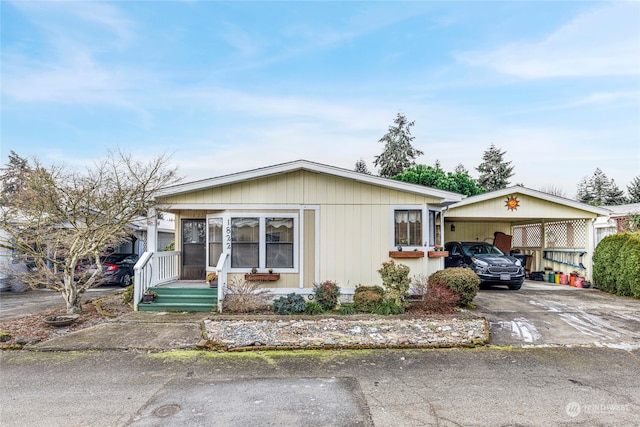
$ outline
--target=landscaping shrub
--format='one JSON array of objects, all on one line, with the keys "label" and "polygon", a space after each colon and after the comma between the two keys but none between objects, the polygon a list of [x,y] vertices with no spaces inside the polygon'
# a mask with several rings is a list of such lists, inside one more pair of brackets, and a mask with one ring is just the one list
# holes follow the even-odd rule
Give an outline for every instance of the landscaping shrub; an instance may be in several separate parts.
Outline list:
[{"label": "landscaping shrub", "polygon": [[397,264],[392,260],[391,260],[382,264],[382,268],[377,271],[381,276],[385,290],[385,300],[389,300],[393,301],[395,305],[403,308],[408,305],[408,291],[412,280],[408,277],[410,270],[408,266],[401,264]]},{"label": "landscaping shrub", "polygon": [[273,302],[273,308],[276,313],[281,314],[295,314],[304,312],[306,308],[306,304],[304,298],[300,295],[293,293],[291,293],[286,296],[282,296]]},{"label": "landscaping shrub", "polygon": [[353,303],[349,303],[351,304],[346,304],[342,305],[338,308],[338,312],[342,315],[353,315],[357,313],[357,309],[355,304]]},{"label": "landscaping shrub", "polygon": [[422,307],[429,312],[440,314],[445,314],[452,313],[459,304],[460,300],[460,296],[456,293],[444,283],[440,281],[434,281],[428,290],[422,302]]},{"label": "landscaping shrub", "polygon": [[263,310],[267,307],[268,303],[272,296],[269,290],[261,287],[261,282],[251,281],[247,281],[238,277],[234,277],[229,282],[223,304],[223,311],[235,313],[248,313]]},{"label": "landscaping shrub", "polygon": [[315,301],[321,306],[324,311],[330,311],[334,309],[337,305],[339,300],[340,294],[340,288],[335,282],[327,280],[319,284],[314,284],[314,291]]},{"label": "landscaping shrub", "polygon": [[459,298],[458,305],[463,306],[470,305],[479,290],[480,280],[473,270],[466,268],[449,268],[435,272],[428,278],[428,287],[434,287],[443,284],[452,290]]},{"label": "landscaping shrub", "polygon": [[379,286],[359,286],[356,287],[353,299],[353,303],[356,310],[360,312],[372,313],[377,305],[381,302],[384,296],[384,289]]},{"label": "landscaping shrub", "polygon": [[387,315],[400,314],[404,312],[405,306],[397,304],[394,300],[390,299],[384,299],[375,306],[373,313],[381,315]]},{"label": "landscaping shrub", "polygon": [[313,301],[311,302],[307,302],[306,305],[305,310],[304,310],[306,314],[312,315],[316,315],[321,314],[324,312],[323,307],[318,303]]},{"label": "landscaping shrub", "polygon": [[600,289],[609,293],[618,293],[618,288],[617,281],[620,276],[618,262],[621,256],[621,250],[627,241],[629,234],[617,234],[608,236],[602,239],[595,249],[592,261],[593,265],[593,270],[592,279],[594,284]]},{"label": "landscaping shrub", "polygon": [[617,293],[620,295],[631,296],[636,298],[640,298],[640,232],[628,233],[628,239],[621,249],[619,258],[617,264],[619,267],[619,275],[616,284]]},{"label": "landscaping shrub", "polygon": [[413,301],[413,305],[418,308],[436,314],[445,314],[452,313],[459,303],[460,297],[442,281],[435,281],[429,286],[428,278],[423,275],[418,275],[413,278],[412,287],[417,295],[422,295],[422,300]]}]

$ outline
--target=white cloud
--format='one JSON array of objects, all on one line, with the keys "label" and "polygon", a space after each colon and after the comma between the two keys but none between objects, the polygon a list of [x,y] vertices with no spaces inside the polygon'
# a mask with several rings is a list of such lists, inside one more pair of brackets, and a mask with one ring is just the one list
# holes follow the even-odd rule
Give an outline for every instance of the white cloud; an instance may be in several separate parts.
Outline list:
[{"label": "white cloud", "polygon": [[456,54],[458,61],[477,66],[490,68],[502,73],[529,79],[557,77],[586,76],[632,76],[640,74],[640,2],[613,2],[602,7],[583,13],[541,41],[523,41],[515,42],[491,51],[483,52],[479,51]]}]

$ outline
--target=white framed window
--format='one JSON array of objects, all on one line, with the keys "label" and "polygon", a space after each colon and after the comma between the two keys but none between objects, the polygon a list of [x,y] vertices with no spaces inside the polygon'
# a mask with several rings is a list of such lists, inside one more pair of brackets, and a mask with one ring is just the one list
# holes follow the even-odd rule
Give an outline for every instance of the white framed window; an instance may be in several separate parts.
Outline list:
[{"label": "white framed window", "polygon": [[226,213],[208,216],[207,240],[208,260],[208,266],[215,266],[221,253],[224,252],[230,254],[230,267],[232,272],[245,272],[255,268],[265,270],[270,268],[277,272],[297,272],[298,264],[298,214],[253,213],[249,214]]},{"label": "white framed window", "polygon": [[422,218],[423,214],[422,210],[416,209],[398,209],[394,211],[394,246],[422,246],[423,229],[422,224]]},{"label": "white framed window", "polygon": [[402,247],[422,247],[424,243],[425,233],[425,211],[424,206],[418,205],[411,205],[407,206],[392,206],[390,215],[391,225],[391,242],[390,246],[393,248]]},{"label": "white framed window", "polygon": [[428,207],[428,216],[429,220],[428,233],[428,245],[431,246],[440,245],[443,236],[442,229],[444,221],[443,220],[442,214],[440,209],[435,209],[432,207]]},{"label": "white framed window", "polygon": [[441,210],[439,207],[435,207],[424,205],[400,205],[391,207],[391,237],[390,239],[392,248],[404,247],[417,249],[426,246],[432,246],[441,244],[443,221]]}]

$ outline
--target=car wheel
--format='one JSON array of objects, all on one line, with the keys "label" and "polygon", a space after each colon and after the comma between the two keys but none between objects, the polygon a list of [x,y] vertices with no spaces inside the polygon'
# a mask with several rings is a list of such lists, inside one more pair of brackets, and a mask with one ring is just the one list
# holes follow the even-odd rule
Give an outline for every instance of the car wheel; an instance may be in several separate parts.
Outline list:
[{"label": "car wheel", "polygon": [[131,285],[132,281],[131,282],[131,277],[129,273],[125,273],[122,278],[121,281],[121,286],[126,287]]},{"label": "car wheel", "polygon": [[517,290],[521,289],[522,284],[517,284],[519,285],[510,285],[507,287],[511,290]]}]

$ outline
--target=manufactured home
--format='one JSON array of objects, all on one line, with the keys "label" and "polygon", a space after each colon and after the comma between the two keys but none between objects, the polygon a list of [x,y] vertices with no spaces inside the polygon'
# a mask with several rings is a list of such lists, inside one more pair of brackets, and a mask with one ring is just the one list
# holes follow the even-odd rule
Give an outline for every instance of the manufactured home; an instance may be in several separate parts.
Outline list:
[{"label": "manufactured home", "polygon": [[497,232],[511,236],[511,248],[531,258],[530,269],[578,269],[587,276],[595,243],[593,223],[596,217],[609,215],[607,210],[518,186],[467,198],[459,194],[307,161],[301,160],[219,177],[167,187],[157,195],[158,209],[175,217],[175,251],[159,251],[154,211],[148,224],[147,250],[136,267],[135,301],[139,301],[145,289],[163,284],[164,288],[187,288],[194,283],[204,284],[207,272],[218,272],[218,287],[214,292],[219,303],[224,297],[224,291],[231,280],[259,280],[277,296],[293,292],[304,295],[312,294],[314,284],[329,280],[337,282],[344,294],[351,294],[358,285],[381,284],[377,270],[390,259],[410,267],[412,276],[420,274],[427,276],[444,267],[443,253],[436,250],[447,241],[492,241]]}]

